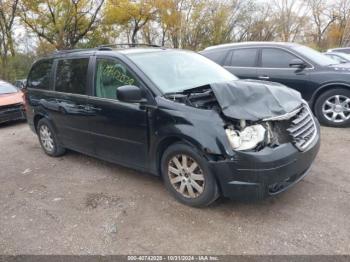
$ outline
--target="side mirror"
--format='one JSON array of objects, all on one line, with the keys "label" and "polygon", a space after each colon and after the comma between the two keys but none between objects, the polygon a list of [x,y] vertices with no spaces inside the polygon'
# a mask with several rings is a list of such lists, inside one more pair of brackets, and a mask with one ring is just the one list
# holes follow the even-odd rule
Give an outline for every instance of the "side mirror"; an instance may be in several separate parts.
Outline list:
[{"label": "side mirror", "polygon": [[293,59],[292,59],[289,64],[290,67],[297,68],[304,68],[306,67],[306,63],[302,60],[297,58]]},{"label": "side mirror", "polygon": [[116,92],[116,96],[119,101],[131,103],[138,103],[145,102],[146,100],[143,96],[141,89],[139,87],[132,85],[124,85],[126,86],[121,86],[117,88]]}]

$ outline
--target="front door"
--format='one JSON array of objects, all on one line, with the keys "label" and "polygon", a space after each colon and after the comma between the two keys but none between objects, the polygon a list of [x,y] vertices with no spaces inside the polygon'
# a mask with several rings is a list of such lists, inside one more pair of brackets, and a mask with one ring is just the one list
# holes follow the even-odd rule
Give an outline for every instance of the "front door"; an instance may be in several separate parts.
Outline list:
[{"label": "front door", "polygon": [[140,86],[139,82],[135,76],[124,63],[115,58],[96,57],[94,88],[93,95],[89,97],[89,107],[94,116],[90,116],[91,123],[89,127],[91,134],[93,135],[96,146],[96,152],[98,156],[106,160],[143,169],[146,165],[146,160],[148,144],[148,123],[147,110],[138,103],[127,103],[118,101],[116,95],[118,87],[125,85],[133,85]]},{"label": "front door", "polygon": [[260,66],[257,73],[260,80],[263,80],[281,83],[302,93],[309,86],[309,70],[312,70],[310,65],[305,68],[293,68],[289,66],[290,62],[294,59],[300,59],[300,58],[289,52],[285,50],[277,48],[262,48],[261,53]]}]

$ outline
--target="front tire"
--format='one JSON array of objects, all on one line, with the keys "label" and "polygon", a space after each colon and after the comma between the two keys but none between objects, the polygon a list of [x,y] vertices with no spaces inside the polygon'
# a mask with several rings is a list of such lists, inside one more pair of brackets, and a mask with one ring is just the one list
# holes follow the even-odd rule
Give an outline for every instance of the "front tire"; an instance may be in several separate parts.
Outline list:
[{"label": "front tire", "polygon": [[177,143],[170,146],[163,154],[161,162],[161,170],[163,179],[166,187],[178,201],[184,204],[195,207],[201,207],[208,206],[218,198],[219,194],[219,190],[214,176],[208,166],[207,160],[198,153],[198,152],[188,145],[183,143]]},{"label": "front tire", "polygon": [[320,95],[316,101],[315,106],[315,114],[321,124],[332,127],[345,127],[350,125],[350,90],[344,89],[332,89]]},{"label": "front tire", "polygon": [[48,120],[44,118],[40,120],[39,121],[37,125],[37,132],[39,140],[40,143],[42,148],[46,154],[53,157],[57,157],[63,155],[65,152],[65,148],[61,147],[57,139],[57,137],[52,126]]}]

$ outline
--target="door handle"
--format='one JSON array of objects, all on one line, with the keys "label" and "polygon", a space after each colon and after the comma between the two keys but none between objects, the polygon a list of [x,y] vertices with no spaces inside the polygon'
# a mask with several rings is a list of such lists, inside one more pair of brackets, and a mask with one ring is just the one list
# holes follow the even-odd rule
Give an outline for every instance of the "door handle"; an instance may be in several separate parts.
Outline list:
[{"label": "door handle", "polygon": [[84,108],[84,110],[90,111],[94,110],[95,111],[101,111],[101,108],[97,108],[91,105],[86,105],[82,108]]},{"label": "door handle", "polygon": [[259,79],[262,79],[267,80],[271,78],[268,76],[258,76]]}]

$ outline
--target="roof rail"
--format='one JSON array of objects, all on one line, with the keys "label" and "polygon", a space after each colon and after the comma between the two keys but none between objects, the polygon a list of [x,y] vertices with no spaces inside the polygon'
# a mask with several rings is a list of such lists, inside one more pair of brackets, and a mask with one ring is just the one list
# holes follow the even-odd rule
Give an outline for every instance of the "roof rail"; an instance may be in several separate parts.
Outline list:
[{"label": "roof rail", "polygon": [[138,43],[121,43],[119,44],[111,44],[101,45],[96,48],[99,50],[111,50],[111,47],[118,46],[122,46],[120,47],[124,46],[133,47],[141,46],[156,47],[164,47],[162,46],[152,44]]},{"label": "roof rail", "polygon": [[95,48],[87,48],[85,49],[81,48],[77,49],[79,48],[75,49],[68,49],[56,50],[51,53],[52,55],[61,54],[67,54],[77,52],[89,50],[93,49]]}]

